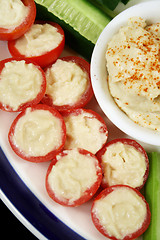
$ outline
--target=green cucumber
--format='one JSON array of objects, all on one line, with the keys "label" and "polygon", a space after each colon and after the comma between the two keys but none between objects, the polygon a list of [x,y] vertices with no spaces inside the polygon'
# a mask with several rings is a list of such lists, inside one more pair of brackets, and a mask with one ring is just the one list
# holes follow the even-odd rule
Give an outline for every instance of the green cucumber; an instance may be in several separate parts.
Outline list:
[{"label": "green cucumber", "polygon": [[121,0],[90,0],[93,4],[97,4],[102,7],[105,8],[112,10],[114,10],[118,4]]},{"label": "green cucumber", "polygon": [[104,28],[109,22],[112,19],[109,17],[99,9],[86,0],[35,0],[37,7],[37,18],[42,19],[55,21],[61,25],[65,32],[67,44],[68,44],[75,50],[83,56],[88,59],[90,59],[94,46],[100,34]]},{"label": "green cucumber", "polygon": [[122,11],[121,9],[119,12],[119,7],[123,9],[124,8],[123,5],[125,5],[131,0],[89,0],[90,2],[98,8],[102,10],[105,13],[112,18],[115,17],[118,13]]},{"label": "green cucumber", "polygon": [[121,0],[122,3],[126,5],[130,0]]},{"label": "green cucumber", "polygon": [[89,0],[89,1],[103,12],[112,18],[114,18],[117,14],[118,13],[114,12],[114,10],[119,2],[121,1],[119,0],[115,0],[115,2],[112,2],[112,0],[106,0],[104,4],[104,1],[102,0],[103,1],[99,0]]},{"label": "green cucumber", "polygon": [[153,153],[149,154],[149,159],[150,169],[149,176],[146,183],[144,191],[145,191],[145,195],[146,199],[149,204],[151,212],[151,222],[149,227],[145,233],[144,232],[143,240],[159,240],[160,238],[160,153],[156,152],[151,152]]}]

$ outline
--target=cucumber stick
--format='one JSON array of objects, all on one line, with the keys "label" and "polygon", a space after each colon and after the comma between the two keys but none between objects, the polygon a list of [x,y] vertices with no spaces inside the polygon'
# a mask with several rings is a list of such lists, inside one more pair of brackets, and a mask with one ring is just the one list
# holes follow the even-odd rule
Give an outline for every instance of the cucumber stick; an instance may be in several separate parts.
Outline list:
[{"label": "cucumber stick", "polygon": [[97,4],[102,7],[105,8],[112,10],[114,10],[118,4],[121,0],[89,0],[94,3],[92,4]]},{"label": "cucumber stick", "polygon": [[57,21],[61,25],[65,32],[69,33],[67,39],[67,44],[70,40],[72,46],[73,43],[73,48],[81,54],[88,55],[87,57],[90,57],[94,46],[100,34],[104,28],[109,22],[112,19],[109,17],[99,9],[86,0],[35,0],[37,7],[38,18],[44,18]]},{"label": "cucumber stick", "polygon": [[149,158],[150,170],[148,179],[145,186],[145,195],[146,199],[149,204],[151,212],[151,223],[149,227],[145,233],[144,232],[143,240],[159,240],[160,238],[160,153],[156,152],[151,152],[153,153],[149,154]]}]

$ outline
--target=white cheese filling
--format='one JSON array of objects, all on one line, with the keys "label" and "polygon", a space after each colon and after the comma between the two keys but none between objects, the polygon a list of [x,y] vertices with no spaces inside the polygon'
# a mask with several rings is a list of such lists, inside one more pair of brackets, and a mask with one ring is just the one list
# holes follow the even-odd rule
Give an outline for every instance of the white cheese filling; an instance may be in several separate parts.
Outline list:
[{"label": "white cheese filling", "polygon": [[52,24],[33,24],[31,28],[20,38],[17,40],[15,46],[20,53],[28,57],[34,56],[38,56],[43,54],[57,47],[62,40],[62,36],[57,30],[57,28],[51,25]]},{"label": "white cheese filling", "polygon": [[91,155],[86,155],[80,154],[78,150],[76,149],[72,149],[74,150],[65,150],[66,155],[62,156],[57,156],[58,160],[58,162],[53,166],[51,171],[48,177],[48,181],[51,188],[54,192],[56,197],[60,200],[62,201],[66,199],[68,199],[70,204],[71,204],[82,196],[87,189],[88,189],[96,182],[97,178],[95,163],[95,159],[90,156]]},{"label": "white cheese filling", "polygon": [[26,111],[25,115],[19,119],[16,125],[14,134],[13,138],[14,144],[26,154],[26,156],[44,156],[51,151],[58,147],[61,143],[62,136],[62,132],[61,123],[59,119],[51,114],[49,111],[45,110],[39,110],[39,109],[32,111],[29,107]]},{"label": "white cheese filling", "polygon": [[106,151],[102,157],[102,162],[104,174],[104,182],[105,182],[110,186],[118,184],[121,184],[128,185],[135,188],[136,187],[140,186],[143,184],[144,176],[146,170],[146,166],[145,157],[141,152],[135,149],[135,147],[119,142],[108,146]]},{"label": "white cheese filling", "polygon": [[124,187],[125,188],[119,188],[115,190],[108,195],[104,198],[96,201],[95,204],[93,211],[96,215],[100,221],[100,223],[109,235],[109,236],[113,236],[117,238],[118,239],[122,239],[127,235],[131,234],[137,230],[141,227],[145,219],[147,212],[145,203],[132,189],[128,189]]},{"label": "white cheese filling", "polygon": [[46,94],[48,94],[52,99],[54,105],[62,106],[63,105],[74,105],[80,98],[85,91],[87,87],[88,79],[87,73],[82,70],[76,63],[70,62],[68,62],[58,59],[55,64],[51,65],[53,66],[47,70],[46,75],[47,85]]},{"label": "white cheese filling", "polygon": [[21,0],[0,0],[0,27],[5,28],[14,28],[21,24],[24,20],[28,14],[29,8],[25,6]]},{"label": "white cheese filling", "polygon": [[3,69],[2,70],[0,77],[0,102],[3,103],[4,107],[8,105],[9,106],[15,111],[17,110],[20,105],[25,103],[34,99],[40,91],[42,82],[42,75],[41,73],[35,65],[31,63],[27,64],[26,64],[24,60],[18,61],[13,60],[13,61],[5,63],[5,65]]},{"label": "white cheese filling", "polygon": [[65,149],[70,149],[76,147],[82,148],[87,150],[93,153],[94,154],[100,149],[107,139],[106,132],[102,132],[101,129],[103,126],[103,124],[93,116],[93,115],[89,113],[84,112],[78,115],[71,115],[67,117],[63,117],[66,125],[67,137],[65,145]]}]

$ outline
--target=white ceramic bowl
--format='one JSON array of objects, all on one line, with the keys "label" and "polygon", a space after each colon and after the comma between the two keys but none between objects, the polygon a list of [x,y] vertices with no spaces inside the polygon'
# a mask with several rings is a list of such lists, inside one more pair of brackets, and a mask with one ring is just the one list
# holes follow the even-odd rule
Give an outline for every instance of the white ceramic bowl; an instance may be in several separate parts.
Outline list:
[{"label": "white ceramic bowl", "polygon": [[147,24],[153,23],[160,22],[160,1],[152,1],[150,2],[141,3],[129,8],[118,15],[107,25],[101,34],[96,44],[92,55],[91,64],[91,76],[94,93],[97,100],[101,108],[106,115],[117,127],[130,136],[145,143],[151,144],[153,145],[160,146],[160,134],[153,130],[142,127],[130,120],[125,113],[118,108],[114,101],[109,92],[106,78],[107,78],[105,55],[106,50],[108,41],[112,38],[113,35],[119,31],[120,27],[126,25],[129,18],[134,16],[138,16],[143,18],[147,20]]}]

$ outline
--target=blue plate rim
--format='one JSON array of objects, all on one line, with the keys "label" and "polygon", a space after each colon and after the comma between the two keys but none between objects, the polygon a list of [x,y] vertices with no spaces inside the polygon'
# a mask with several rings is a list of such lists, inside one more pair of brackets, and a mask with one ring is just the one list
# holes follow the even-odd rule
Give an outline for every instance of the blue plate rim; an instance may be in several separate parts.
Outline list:
[{"label": "blue plate rim", "polygon": [[[0,179],[0,189],[1,189],[4,202],[5,202],[5,198],[9,204],[6,203],[7,207],[9,205],[13,207],[19,214],[21,216],[26,220],[24,221],[29,223],[28,228],[34,235],[40,239],[63,240],[74,240],[72,239],[81,240],[85,240],[84,238],[75,232],[60,220],[41,202],[27,186],[19,176],[8,160],[0,146],[0,170],[1,174]],[[22,218],[18,218],[22,223],[23,224]],[[14,210],[12,214],[15,214]]]}]

